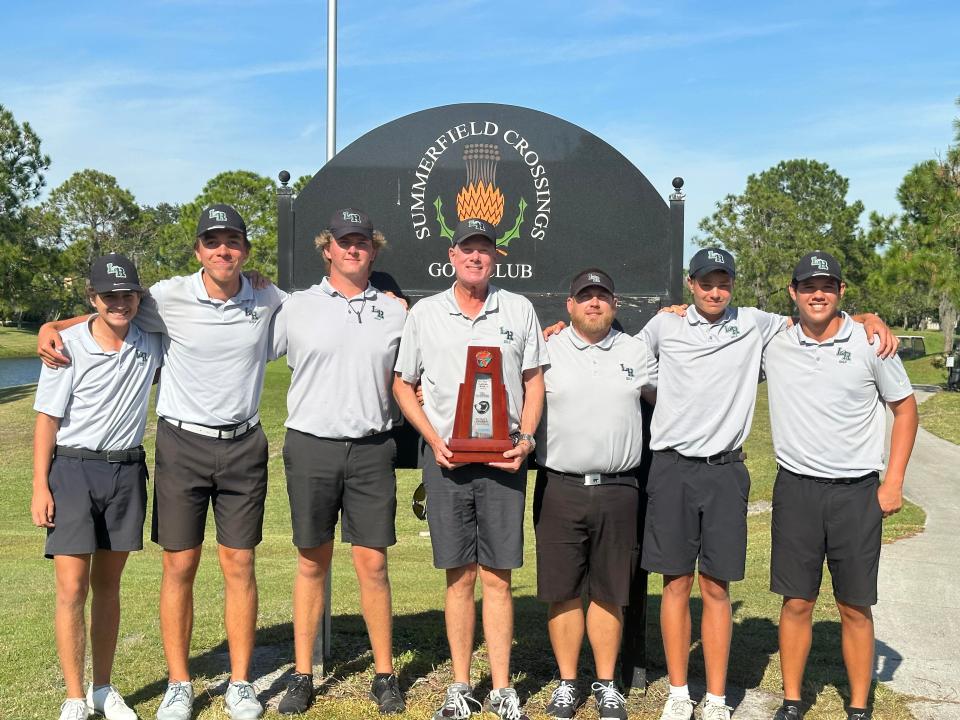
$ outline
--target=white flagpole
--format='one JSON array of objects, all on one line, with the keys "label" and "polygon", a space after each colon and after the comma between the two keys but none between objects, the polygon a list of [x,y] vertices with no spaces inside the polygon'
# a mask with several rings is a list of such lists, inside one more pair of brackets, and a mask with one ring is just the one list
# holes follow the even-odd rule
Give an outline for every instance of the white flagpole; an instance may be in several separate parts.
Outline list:
[{"label": "white flagpole", "polygon": [[337,72],[337,0],[328,0],[327,27],[328,34],[327,45],[327,118],[326,161],[330,161],[336,153],[336,94]]}]

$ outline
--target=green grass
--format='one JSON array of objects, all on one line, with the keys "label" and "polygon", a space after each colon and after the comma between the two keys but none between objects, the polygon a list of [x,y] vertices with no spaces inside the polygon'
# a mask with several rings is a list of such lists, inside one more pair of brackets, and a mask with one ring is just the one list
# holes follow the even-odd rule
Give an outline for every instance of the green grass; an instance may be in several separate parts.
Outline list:
[{"label": "green grass", "polygon": [[944,365],[943,356],[944,335],[942,331],[918,330],[908,330],[901,328],[891,328],[896,335],[919,335],[924,337],[926,355],[922,357],[904,361],[904,366],[912,383],[920,385],[936,385],[945,386],[947,379],[947,371]]},{"label": "green grass", "polygon": [[[0,705],[6,717],[29,719],[55,716],[64,689],[54,647],[52,621],[54,593],[52,564],[42,558],[43,532],[31,526],[28,516],[31,474],[32,390],[0,390],[0,487],[6,500],[0,507],[0,531],[4,549],[0,563]],[[389,554],[394,601],[397,666],[409,703],[408,718],[428,719],[451,678],[442,617],[444,583],[442,573],[432,568],[429,539],[417,534],[426,527],[409,511],[409,499],[419,479],[416,470],[399,472],[398,544]],[[270,477],[263,542],[258,549],[260,608],[255,675],[287,668],[292,658],[290,593],[295,563],[281,457],[287,368],[275,363],[268,368],[261,414],[271,444]],[[148,543],[143,552],[131,554],[122,588],[123,615],[114,680],[144,718],[152,718],[165,685],[165,668],[157,621],[160,551]],[[730,673],[731,685],[779,692],[776,625],[780,599],[768,592],[769,514],[750,516],[747,579],[732,586],[736,625]],[[337,545],[334,562],[334,632],[332,674],[308,717],[340,720],[379,717],[365,696],[373,671],[347,547]],[[554,664],[545,629],[545,607],[537,600],[533,530],[528,507],[525,567],[515,573],[516,644],[513,663],[516,683],[531,715],[541,716],[554,680]],[[197,719],[222,718],[222,698],[201,689],[223,678],[228,669],[222,624],[222,586],[215,558],[215,545],[208,540],[196,585],[196,617],[190,660],[198,691]],[[815,621],[814,640],[804,697],[814,704],[808,716],[812,720],[840,716],[846,684],[840,659],[839,622],[826,579]],[[666,692],[658,624],[660,580],[651,577],[647,634],[648,666],[656,679],[644,697],[634,693],[629,700],[631,718],[657,718]],[[754,484],[752,499],[769,499],[775,467],[771,458],[765,387],[761,387],[753,433],[747,448]],[[879,720],[908,718],[907,699],[880,686],[876,691],[874,716]],[[918,531],[923,525],[923,511],[910,505],[884,526],[887,539]],[[482,643],[473,673],[482,693],[490,687]],[[691,677],[702,678],[702,654],[697,644],[691,658]],[[699,627],[700,602],[693,598],[694,629]],[[283,689],[277,684],[261,696],[273,699]],[[589,720],[597,715],[588,705],[577,716]],[[585,648],[583,675],[588,677],[592,663]],[[152,458],[154,420],[145,443]],[[206,537],[214,537],[211,522]]]},{"label": "green grass", "polygon": [[35,357],[37,345],[37,329],[18,330],[17,328],[0,326],[0,358],[12,358]]},{"label": "green grass", "polygon": [[955,444],[960,444],[960,393],[952,392],[941,392],[933,395],[923,402],[918,409],[922,427],[932,433]]}]

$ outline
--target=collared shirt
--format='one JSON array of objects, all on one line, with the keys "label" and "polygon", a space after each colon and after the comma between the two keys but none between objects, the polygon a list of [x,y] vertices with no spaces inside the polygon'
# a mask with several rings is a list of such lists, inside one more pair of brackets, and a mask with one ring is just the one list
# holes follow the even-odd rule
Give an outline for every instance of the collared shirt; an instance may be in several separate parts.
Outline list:
[{"label": "collared shirt", "polygon": [[571,326],[547,340],[550,364],[545,373],[546,397],[543,417],[537,432],[536,458],[539,464],[560,472],[580,474],[625,472],[639,466],[641,459],[643,442],[640,392],[648,383],[648,348],[644,341],[613,329],[598,343],[592,344],[581,338]]},{"label": "collared shirt", "polygon": [[71,360],[71,365],[57,369],[42,367],[34,406],[35,410],[61,419],[56,441],[58,445],[97,451],[130,449],[142,444],[151,385],[157,368],[163,364],[162,338],[159,334],[145,332],[131,325],[120,349],[116,351],[103,350],[93,337],[90,327],[91,319],[61,332],[64,347]]},{"label": "collared shirt", "polygon": [[405,382],[414,383],[421,379],[424,399],[424,411],[437,433],[446,440],[451,437],[460,385],[464,382],[468,346],[500,346],[503,358],[502,374],[507,396],[509,432],[518,431],[523,404],[523,371],[548,364],[547,351],[534,308],[527,298],[490,285],[484,305],[475,318],[466,317],[457,304],[453,287],[441,293],[424,298],[415,304],[408,315],[395,368]]},{"label": "collared shirt", "polygon": [[[191,275],[175,277],[154,284],[144,302],[146,313],[134,321],[143,329],[165,332],[166,357],[158,391],[157,412],[161,417],[209,426],[233,425],[246,421],[258,411],[266,362],[270,352],[269,336],[272,315],[289,295],[272,285],[257,291],[243,275],[239,293],[226,301],[210,298],[203,283],[203,269]],[[156,313],[152,312],[151,302],[156,302]]]},{"label": "collared shirt", "polygon": [[822,342],[809,338],[799,324],[774,339],[764,351],[764,369],[767,377],[772,434],[777,461],[794,474],[833,478],[858,477],[884,468],[885,402],[903,400],[914,392],[899,357],[881,359],[876,354],[876,347],[869,345],[864,327],[843,313],[843,321],[836,335]]},{"label": "collared shirt", "polygon": [[736,449],[746,441],[752,424],[763,347],[779,332],[786,328],[787,318],[752,308],[727,307],[721,318],[714,323],[702,318],[695,307],[689,307],[685,317],[662,312],[650,320],[641,333],[657,360],[656,378],[657,400],[651,424],[651,450],[671,449],[690,457],[704,457]]},{"label": "collared shirt", "polygon": [[369,284],[363,293],[349,299],[336,290],[325,276],[321,283],[303,291],[295,292],[274,316],[273,357],[286,356],[292,375],[287,398],[288,416],[285,426],[317,437],[354,439],[389,430],[399,414],[392,398],[393,369],[406,315],[402,303],[385,295]]}]

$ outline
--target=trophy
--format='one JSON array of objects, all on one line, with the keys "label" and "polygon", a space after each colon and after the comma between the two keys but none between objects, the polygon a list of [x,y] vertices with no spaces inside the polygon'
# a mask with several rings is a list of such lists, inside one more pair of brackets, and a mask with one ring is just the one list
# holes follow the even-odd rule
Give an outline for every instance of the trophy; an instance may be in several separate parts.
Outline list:
[{"label": "trophy", "polygon": [[468,346],[465,379],[460,386],[453,432],[447,447],[453,452],[450,463],[475,463],[504,462],[503,452],[515,446],[509,436],[506,392],[502,377],[502,355],[500,347],[488,346]]}]

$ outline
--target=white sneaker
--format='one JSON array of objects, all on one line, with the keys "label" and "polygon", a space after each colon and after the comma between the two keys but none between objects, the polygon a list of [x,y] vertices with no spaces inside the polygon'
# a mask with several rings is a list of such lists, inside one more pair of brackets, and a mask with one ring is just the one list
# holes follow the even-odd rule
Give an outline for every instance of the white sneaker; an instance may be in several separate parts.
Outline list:
[{"label": "white sneaker", "polygon": [[701,710],[702,720],[730,720],[730,708],[721,703],[711,702],[705,702]]},{"label": "white sneaker", "polygon": [[58,720],[86,720],[91,715],[85,699],[81,698],[66,699],[61,706],[61,713]]},{"label": "white sneaker", "polygon": [[91,683],[86,696],[86,703],[91,713],[101,715],[108,720],[139,720],[136,712],[127,705],[116,687],[111,684],[95,691]]},{"label": "white sneaker", "polygon": [[191,720],[194,697],[193,687],[190,681],[170,682],[156,713],[157,720]]},{"label": "white sneaker", "polygon": [[244,681],[238,681],[229,683],[225,696],[225,706],[231,720],[257,720],[263,714],[263,707],[257,698],[255,689],[251,683]]},{"label": "white sneaker", "polygon": [[693,715],[694,704],[689,697],[668,697],[659,720],[690,720]]}]

